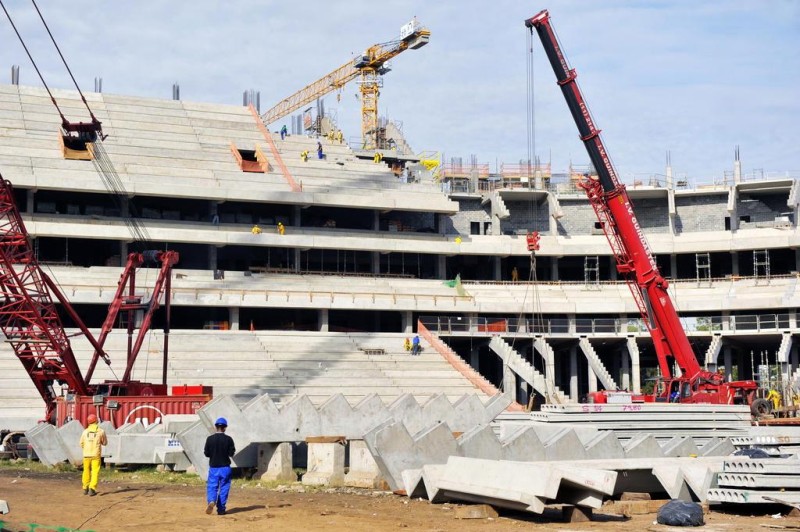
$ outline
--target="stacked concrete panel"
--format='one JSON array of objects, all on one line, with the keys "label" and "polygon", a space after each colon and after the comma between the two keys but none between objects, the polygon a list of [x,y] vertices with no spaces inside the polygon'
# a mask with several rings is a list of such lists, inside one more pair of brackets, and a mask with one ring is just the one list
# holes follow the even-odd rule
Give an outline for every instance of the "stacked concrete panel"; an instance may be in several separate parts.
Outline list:
[{"label": "stacked concrete panel", "polygon": [[205,439],[213,430],[213,423],[219,417],[225,417],[229,422],[228,434],[233,438],[238,452],[233,459],[234,465],[240,467],[256,467],[258,445],[266,443],[299,442],[322,436],[335,436],[350,440],[361,440],[377,426],[396,423],[406,431],[417,432],[438,423],[446,427],[448,433],[469,431],[477,425],[489,423],[511,403],[505,395],[495,396],[484,404],[476,395],[466,395],[452,403],[443,395],[435,395],[422,404],[409,394],[402,395],[387,406],[375,395],[366,396],[353,407],[341,394],[334,395],[318,408],[304,395],[281,405],[275,404],[267,394],[255,398],[241,407],[229,396],[216,397],[198,412],[199,421],[178,434],[182,446],[202,477],[207,474],[206,460],[202,453]]},{"label": "stacked concrete panel", "polygon": [[[717,440],[703,447],[704,455],[689,438],[676,438],[661,446],[652,435],[642,435],[623,445],[612,431],[577,431],[568,428],[547,426],[534,426],[524,427],[503,437],[497,437],[489,426],[479,425],[459,436],[455,435],[441,423],[415,434],[402,424],[390,421],[376,427],[363,437],[387,483],[394,490],[400,489],[409,481],[403,477],[407,470],[421,471],[425,465],[445,464],[450,456],[510,461],[524,461],[572,462],[595,459],[618,463],[640,463],[640,469],[653,470],[653,460],[666,458],[700,456],[707,458],[726,456],[734,449],[727,440]],[[670,477],[663,483],[671,493],[679,495],[686,490],[680,473],[666,468],[657,470],[658,475]]]},{"label": "stacked concrete panel", "polygon": [[742,504],[753,504],[776,503],[791,505],[800,504],[800,460],[796,456],[791,458],[772,458],[748,460],[733,460],[725,461],[721,472],[716,477],[716,486],[708,490],[707,498],[710,503],[719,504],[727,503]]}]

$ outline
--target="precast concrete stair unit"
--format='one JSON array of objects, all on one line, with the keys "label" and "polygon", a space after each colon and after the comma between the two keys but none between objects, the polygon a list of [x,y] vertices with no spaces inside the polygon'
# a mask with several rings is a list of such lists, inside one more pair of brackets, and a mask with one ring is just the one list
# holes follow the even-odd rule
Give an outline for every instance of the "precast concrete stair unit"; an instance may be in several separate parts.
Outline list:
[{"label": "precast concrete stair unit", "polygon": [[490,339],[489,347],[502,358],[503,364],[530,385],[542,396],[549,402],[564,403],[566,399],[562,391],[557,387],[541,373],[510,345],[499,336],[495,335]]},{"label": "precast concrete stair unit", "polygon": [[592,370],[606,390],[615,390],[619,389],[617,384],[600,359],[587,337],[582,336],[579,342],[579,346],[586,357],[588,363]]}]

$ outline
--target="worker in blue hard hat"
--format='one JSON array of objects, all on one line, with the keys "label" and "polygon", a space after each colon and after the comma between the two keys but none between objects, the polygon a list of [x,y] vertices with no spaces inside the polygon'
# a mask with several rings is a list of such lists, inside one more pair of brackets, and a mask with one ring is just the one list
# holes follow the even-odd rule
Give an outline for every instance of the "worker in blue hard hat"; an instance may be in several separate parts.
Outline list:
[{"label": "worker in blue hard hat", "polygon": [[209,458],[209,470],[207,484],[207,501],[206,514],[211,514],[216,506],[218,515],[225,515],[232,477],[231,458],[235,453],[235,448],[233,439],[225,433],[228,423],[225,418],[220,417],[215,422],[216,432],[208,437],[205,444],[204,455]]}]

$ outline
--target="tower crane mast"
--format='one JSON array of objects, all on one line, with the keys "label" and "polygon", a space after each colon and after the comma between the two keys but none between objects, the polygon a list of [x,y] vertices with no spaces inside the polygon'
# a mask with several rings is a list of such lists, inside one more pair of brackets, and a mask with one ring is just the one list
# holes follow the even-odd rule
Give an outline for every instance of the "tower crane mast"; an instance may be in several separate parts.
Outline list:
[{"label": "tower crane mast", "polygon": [[[569,67],[550,21],[549,12],[545,10],[525,21],[526,27],[537,32],[592,163],[597,173],[597,179],[587,177],[578,184],[586,193],[610,244],[619,274],[626,280],[643,319],[652,337],[664,385],[656,400],[677,400],[681,402],[726,404],[753,402],[757,385],[754,381],[724,382],[723,375],[707,371],[699,365],[668,291],[668,282],[661,274],[634,213],[633,206],[624,185],[620,183],[610,157],[577,83],[577,72]],[[672,360],[680,369],[680,375],[672,375]],[[602,392],[594,399],[604,401]]]},{"label": "tower crane mast", "polygon": [[362,140],[364,149],[379,149],[378,120],[378,101],[382,75],[389,71],[387,62],[407,49],[417,49],[427,44],[430,36],[430,31],[423,27],[417,20],[413,20],[402,27],[399,39],[370,46],[360,55],[286,98],[260,116],[266,127],[309,103],[335,90],[340,90],[349,82],[360,77],[360,91],[362,107]]}]

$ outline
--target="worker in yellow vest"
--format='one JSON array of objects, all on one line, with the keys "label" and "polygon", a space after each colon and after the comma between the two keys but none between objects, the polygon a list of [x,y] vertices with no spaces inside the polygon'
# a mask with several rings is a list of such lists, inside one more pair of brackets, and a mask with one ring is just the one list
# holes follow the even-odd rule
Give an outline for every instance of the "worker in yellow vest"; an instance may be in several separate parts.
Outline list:
[{"label": "worker in yellow vest", "polygon": [[104,430],[99,427],[96,415],[90,414],[86,419],[88,426],[83,432],[80,438],[80,443],[83,453],[83,467],[82,484],[84,495],[96,496],[98,487],[102,447],[108,444],[107,438]]}]

